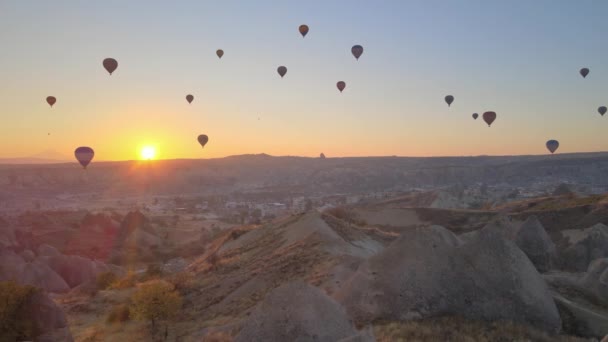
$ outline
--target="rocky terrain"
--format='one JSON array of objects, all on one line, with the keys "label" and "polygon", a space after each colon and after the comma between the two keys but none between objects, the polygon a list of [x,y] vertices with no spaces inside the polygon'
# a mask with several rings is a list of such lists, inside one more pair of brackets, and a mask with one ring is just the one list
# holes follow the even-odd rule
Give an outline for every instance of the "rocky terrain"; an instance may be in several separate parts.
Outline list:
[{"label": "rocky terrain", "polygon": [[[426,341],[449,339],[452,333],[478,340],[514,339],[571,341],[598,338],[608,334],[608,277],[608,196],[554,195],[487,207],[481,210],[432,208],[433,195],[418,193],[408,196],[288,216],[263,225],[236,226],[204,239],[196,234],[187,245],[175,245],[164,235],[168,227],[137,211],[115,215],[80,212],[42,213],[2,219],[0,279],[38,286],[51,309],[61,311],[58,322],[37,318],[46,329],[40,336],[63,336],[57,340],[95,341],[150,340],[145,322],[132,318],[109,324],[109,313],[121,306],[129,307],[139,286],[157,278],[172,283],[183,299],[183,304],[167,331],[168,340],[193,341],[249,341],[254,336],[264,336],[265,340],[293,340],[296,336],[318,341],[388,341],[406,337]],[[110,272],[117,279],[112,286],[99,288],[97,276]],[[177,252],[193,244],[199,245],[198,252],[186,255]],[[444,321],[441,328],[431,322]]]}]

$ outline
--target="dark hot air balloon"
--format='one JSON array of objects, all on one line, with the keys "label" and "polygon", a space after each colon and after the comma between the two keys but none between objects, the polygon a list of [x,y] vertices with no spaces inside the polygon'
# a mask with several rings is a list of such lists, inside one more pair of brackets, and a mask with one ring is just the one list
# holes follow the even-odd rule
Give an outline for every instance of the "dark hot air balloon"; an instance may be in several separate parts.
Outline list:
[{"label": "dark hot air balloon", "polygon": [[454,96],[450,95],[446,95],[444,99],[445,101],[448,105],[450,107],[454,100]]},{"label": "dark hot air balloon", "polygon": [[46,98],[46,102],[52,107],[56,102],[56,98],[53,96],[49,96]]},{"label": "dark hot air balloon", "polygon": [[303,38],[304,37],[305,37],[309,31],[309,27],[306,25],[300,25],[299,27],[299,31]]},{"label": "dark hot air balloon", "polygon": [[478,113],[473,113],[472,116],[475,121],[478,117],[479,116]]},{"label": "dark hot air balloon", "polygon": [[359,59],[362,54],[364,49],[363,48],[361,45],[355,45],[351,48],[351,52],[356,59],[357,60]]},{"label": "dark hot air balloon", "polygon": [[605,106],[601,106],[598,108],[598,112],[603,116],[607,111],[607,107]]},{"label": "dark hot air balloon", "polygon": [[581,68],[579,72],[583,78],[587,78],[586,77],[589,73],[589,69],[587,68]]},{"label": "dark hot air balloon", "polygon": [[493,122],[494,122],[497,116],[495,112],[491,111],[488,111],[483,114],[483,119],[488,125],[489,128]]},{"label": "dark hot air balloon", "polygon": [[103,64],[104,68],[108,71],[110,75],[116,70],[118,66],[118,62],[115,59],[111,58],[107,58],[103,60]]},{"label": "dark hot air balloon", "polygon": [[221,59],[224,54],[224,51],[222,49],[218,49],[216,52],[216,55],[219,56],[217,57]]},{"label": "dark hot air balloon", "polygon": [[203,147],[207,144],[208,140],[209,140],[207,135],[202,134],[200,135],[199,135],[197,139],[202,148]]},{"label": "dark hot air balloon", "polygon": [[287,68],[284,66],[279,66],[277,69],[277,71],[282,78],[283,78],[287,71]]},{"label": "dark hot air balloon", "polygon": [[94,156],[94,152],[92,148],[82,146],[84,147],[79,147],[74,151],[75,156],[78,161],[83,167],[85,170],[93,158]]},{"label": "dark hot air balloon", "polygon": [[320,153],[320,157],[319,155],[320,159],[325,159],[326,157],[324,153]]},{"label": "dark hot air balloon", "polygon": [[337,87],[340,92],[341,92],[345,89],[346,85],[344,81],[341,81],[337,82]]},{"label": "dark hot air balloon", "polygon": [[553,154],[558,148],[559,146],[559,142],[556,140],[549,140],[546,142],[546,146],[549,151]]},{"label": "dark hot air balloon", "polygon": [[186,101],[187,99],[188,103],[192,103],[193,99],[194,99],[193,95],[189,94],[186,96]]}]

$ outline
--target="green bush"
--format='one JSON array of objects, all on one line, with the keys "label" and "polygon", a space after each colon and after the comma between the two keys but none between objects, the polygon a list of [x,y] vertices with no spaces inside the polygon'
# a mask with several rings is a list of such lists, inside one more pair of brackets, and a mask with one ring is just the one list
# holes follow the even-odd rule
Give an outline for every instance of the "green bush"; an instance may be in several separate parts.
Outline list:
[{"label": "green bush", "polygon": [[39,289],[28,285],[22,286],[12,281],[5,281],[0,283],[0,341],[15,341],[32,340],[37,334],[37,328],[32,320],[28,318],[31,316],[27,311],[28,303],[33,295],[37,294]]},{"label": "green bush", "polygon": [[130,311],[129,307],[123,304],[119,304],[121,305],[115,305],[111,310],[106,318],[106,323],[121,323],[130,320]]}]

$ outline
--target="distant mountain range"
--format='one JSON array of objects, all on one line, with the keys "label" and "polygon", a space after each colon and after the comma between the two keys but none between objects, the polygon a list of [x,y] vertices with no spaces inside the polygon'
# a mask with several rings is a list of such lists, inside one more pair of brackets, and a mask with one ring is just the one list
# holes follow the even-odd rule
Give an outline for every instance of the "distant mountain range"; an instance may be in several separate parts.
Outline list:
[{"label": "distant mountain range", "polygon": [[71,161],[71,158],[54,150],[47,150],[37,154],[25,157],[7,158],[0,158],[0,164],[46,164],[63,163]]}]

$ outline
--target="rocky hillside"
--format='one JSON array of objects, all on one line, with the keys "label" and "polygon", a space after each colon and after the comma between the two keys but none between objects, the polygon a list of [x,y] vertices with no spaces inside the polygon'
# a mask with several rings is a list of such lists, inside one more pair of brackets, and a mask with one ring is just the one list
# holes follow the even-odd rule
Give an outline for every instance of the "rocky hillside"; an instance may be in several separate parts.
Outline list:
[{"label": "rocky hillside", "polygon": [[[298,336],[330,341],[344,340],[371,341],[406,333],[406,323],[424,325],[438,317],[453,317],[471,328],[464,334],[481,337],[480,327],[511,322],[512,326],[501,326],[502,338],[535,336],[535,340],[576,340],[564,334],[598,338],[608,332],[602,329],[605,319],[601,283],[603,269],[596,260],[589,261],[590,275],[557,288],[550,275],[575,276],[562,266],[571,247],[586,240],[582,238],[569,245],[557,245],[538,216],[531,215],[520,221],[522,213],[513,213],[512,217],[497,212],[453,211],[441,209],[383,208],[376,206],[331,211],[327,213],[310,212],[281,219],[268,225],[236,228],[225,232],[210,243],[205,254],[191,260],[181,276],[188,280],[188,286],[177,286],[184,298],[184,306],[171,326],[171,335],[187,342],[221,336],[227,340],[245,341],[254,336],[265,336],[270,340],[288,340]],[[124,322],[124,336],[116,331],[107,333],[103,317],[87,321],[86,327],[74,326],[77,340],[95,329],[99,336],[142,339],[143,335],[132,335],[142,323],[135,321]],[[80,304],[68,294],[64,300],[70,321],[80,321],[85,317],[76,309]],[[129,303],[124,290],[106,290],[104,296],[116,298],[109,303]],[[594,283],[592,298],[573,295],[582,285]],[[101,312],[112,308],[95,299],[92,309]],[[440,329],[428,332],[429,340],[444,333]],[[598,247],[592,254],[608,253],[608,248]],[[589,231],[587,236],[597,236]]]},{"label": "rocky hillside", "polygon": [[[608,301],[605,277],[608,254],[608,217],[603,199],[567,197],[538,198],[540,208],[520,203],[489,210],[461,210],[411,207],[398,199],[371,204],[289,216],[261,226],[244,226],[227,230],[206,241],[196,239],[204,253],[188,259],[172,259],[157,269],[149,267],[145,273],[129,273],[105,289],[83,292],[82,283],[101,269],[113,271],[112,266],[79,256],[67,255],[48,245],[40,245],[35,250],[6,248],[2,254],[4,274],[19,275],[19,281],[62,293],[54,296],[66,314],[71,331],[76,341],[151,340],[146,323],[133,317],[109,326],[109,312],[132,305],[133,295],[143,283],[159,278],[171,284],[183,299],[183,305],[167,331],[170,338],[184,341],[217,340],[251,341],[252,336],[264,336],[269,340],[291,340],[297,336],[324,341],[387,341],[408,337],[429,341],[446,338],[446,326],[458,326],[459,334],[481,341],[490,333],[497,338],[549,341],[604,337],[608,332]],[[146,249],[164,248],[154,222],[139,212],[132,212],[119,219],[88,214],[82,216],[77,227],[94,231],[115,232],[111,252]],[[51,226],[60,223],[55,217],[45,217]],[[430,328],[439,319],[445,326]],[[116,230],[103,230],[110,225]]]}]

